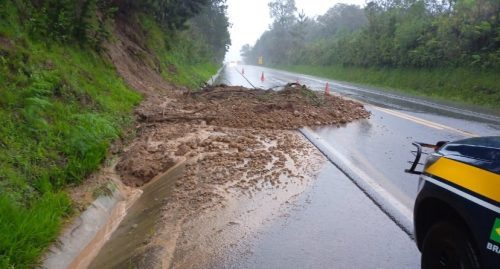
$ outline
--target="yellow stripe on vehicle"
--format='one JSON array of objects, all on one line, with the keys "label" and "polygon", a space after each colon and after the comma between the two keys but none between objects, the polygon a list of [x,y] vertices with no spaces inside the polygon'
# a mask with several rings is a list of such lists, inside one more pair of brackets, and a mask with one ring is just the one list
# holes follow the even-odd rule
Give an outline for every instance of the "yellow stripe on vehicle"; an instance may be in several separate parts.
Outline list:
[{"label": "yellow stripe on vehicle", "polygon": [[463,163],[442,157],[429,167],[427,168],[425,172],[455,184],[496,202],[500,202],[500,175]]}]

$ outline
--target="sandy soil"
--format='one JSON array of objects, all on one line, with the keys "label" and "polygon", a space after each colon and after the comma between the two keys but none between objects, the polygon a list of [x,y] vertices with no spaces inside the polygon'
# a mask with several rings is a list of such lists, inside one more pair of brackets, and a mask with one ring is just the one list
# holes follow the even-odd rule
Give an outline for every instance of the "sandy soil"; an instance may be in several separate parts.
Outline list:
[{"label": "sandy soil", "polygon": [[268,186],[279,188],[289,183],[282,179],[302,179],[313,172],[309,169],[310,160],[319,153],[297,133],[289,130],[308,125],[341,124],[358,119],[369,117],[369,113],[359,103],[336,96],[327,96],[314,92],[299,84],[290,84],[280,91],[264,90],[252,90],[240,87],[217,86],[205,88],[197,92],[178,90],[162,95],[151,95],[136,111],[138,123],[137,128],[139,135],[131,145],[125,149],[116,167],[124,183],[130,186],[140,187],[184,159],[194,160],[187,165],[184,176],[177,182],[173,195],[176,207],[186,209],[186,213],[196,214],[199,209],[209,208],[222,202],[224,193],[235,191],[250,194]]}]

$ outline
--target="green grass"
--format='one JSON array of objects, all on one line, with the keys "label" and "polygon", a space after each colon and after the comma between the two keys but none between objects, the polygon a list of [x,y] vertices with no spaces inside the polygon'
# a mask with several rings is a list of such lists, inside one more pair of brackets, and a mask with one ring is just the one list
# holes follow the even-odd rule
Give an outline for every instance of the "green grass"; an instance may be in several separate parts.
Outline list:
[{"label": "green grass", "polygon": [[156,54],[160,60],[161,73],[165,80],[177,86],[186,86],[194,90],[199,87],[217,72],[217,66],[210,61],[209,57],[205,53],[205,45],[200,42],[196,37],[189,36],[189,32],[184,32],[173,34],[165,34],[154,21],[153,19],[147,16],[142,16],[141,21],[148,34],[148,45]]},{"label": "green grass", "polygon": [[352,82],[376,86],[392,90],[404,92],[416,95],[425,96],[440,100],[480,106],[496,109],[500,109],[500,83],[498,83],[499,70],[472,70],[463,68],[449,69],[434,69],[430,70],[416,69],[386,69],[343,67],[333,66],[328,67],[322,66],[280,66],[279,68],[290,71],[324,77],[337,80]]},{"label": "green grass", "polygon": [[[10,1],[5,2],[0,13],[0,37],[4,42],[0,44],[0,249],[0,268],[30,268],[36,265],[40,256],[57,236],[63,220],[72,214],[71,202],[64,190],[66,186],[80,183],[93,171],[97,169],[105,158],[111,141],[123,135],[122,129],[133,121],[132,110],[141,100],[141,96],[126,86],[112,66],[95,53],[80,47],[33,41],[24,31]],[[11,44],[6,46],[5,40]]]},{"label": "green grass", "polygon": [[[65,191],[66,186],[79,184],[92,172],[99,168],[105,158],[111,142],[124,135],[123,130],[133,123],[132,110],[142,99],[139,94],[126,86],[111,64],[90,49],[77,45],[64,45],[47,40],[43,41],[36,40],[28,34],[12,1],[0,0],[0,89],[0,268],[35,268],[42,254],[58,235],[64,221],[74,214],[70,199]],[[149,35],[148,44],[157,54],[163,76],[171,83],[195,89],[210,78],[216,71],[216,67],[204,53],[204,45],[186,33],[177,34],[173,37],[165,34],[152,19],[144,17],[142,22]]]},{"label": "green grass", "polygon": [[33,267],[40,254],[44,251],[45,247],[53,241],[56,237],[60,228],[60,217],[69,214],[71,210],[67,196],[61,192],[56,193],[52,192],[47,192],[36,200],[33,200],[29,207],[19,205],[11,201],[8,197],[0,196],[0,209],[1,213],[0,224],[1,231],[0,236],[1,247],[0,268],[22,268]]}]

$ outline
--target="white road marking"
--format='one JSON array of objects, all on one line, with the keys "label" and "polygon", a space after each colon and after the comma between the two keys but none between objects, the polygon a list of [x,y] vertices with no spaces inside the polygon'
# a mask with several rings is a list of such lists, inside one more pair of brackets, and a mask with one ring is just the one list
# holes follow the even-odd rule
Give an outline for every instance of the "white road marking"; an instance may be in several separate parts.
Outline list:
[{"label": "white road marking", "polygon": [[307,127],[301,129],[302,134],[313,144],[335,165],[355,183],[368,196],[388,215],[395,220],[395,223],[411,236],[413,228],[412,223],[412,211],[397,199],[390,193],[380,185],[371,177],[365,172],[352,163],[348,158],[334,148],[311,129]]}]

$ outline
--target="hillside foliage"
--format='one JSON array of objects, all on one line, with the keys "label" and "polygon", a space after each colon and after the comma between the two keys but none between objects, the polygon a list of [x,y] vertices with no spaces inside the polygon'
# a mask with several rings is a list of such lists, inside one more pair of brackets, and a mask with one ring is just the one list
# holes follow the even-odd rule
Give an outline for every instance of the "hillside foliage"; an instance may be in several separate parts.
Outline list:
[{"label": "hillside foliage", "polygon": [[[224,0],[186,0],[182,1],[162,0],[152,1],[90,0],[0,0],[0,225],[0,268],[35,268],[48,245],[55,240],[65,219],[76,213],[65,189],[83,182],[90,174],[98,169],[107,156],[110,145],[117,139],[125,140],[134,132],[124,132],[133,122],[132,110],[141,100],[141,95],[129,87],[118,74],[104,51],[103,43],[117,41],[113,35],[118,15],[128,14],[120,23],[129,23],[149,37],[155,36],[158,42],[144,42],[148,48],[162,63],[165,67],[174,66],[178,72],[169,80],[193,88],[211,76],[215,66],[220,64],[229,43],[228,24]],[[192,73],[198,76],[194,80]]]},{"label": "hillside foliage", "polygon": [[358,67],[423,68],[450,67],[468,67],[486,69],[500,69],[500,0],[373,0],[368,2],[364,8],[355,5],[337,4],[323,15],[316,18],[309,18],[297,12],[294,0],[275,0],[270,3],[270,13],[274,20],[268,31],[263,34],[254,46],[247,45],[242,48],[242,55],[248,63],[256,63],[259,56],[263,56],[268,64],[291,65],[299,64],[306,65],[336,65]]}]

